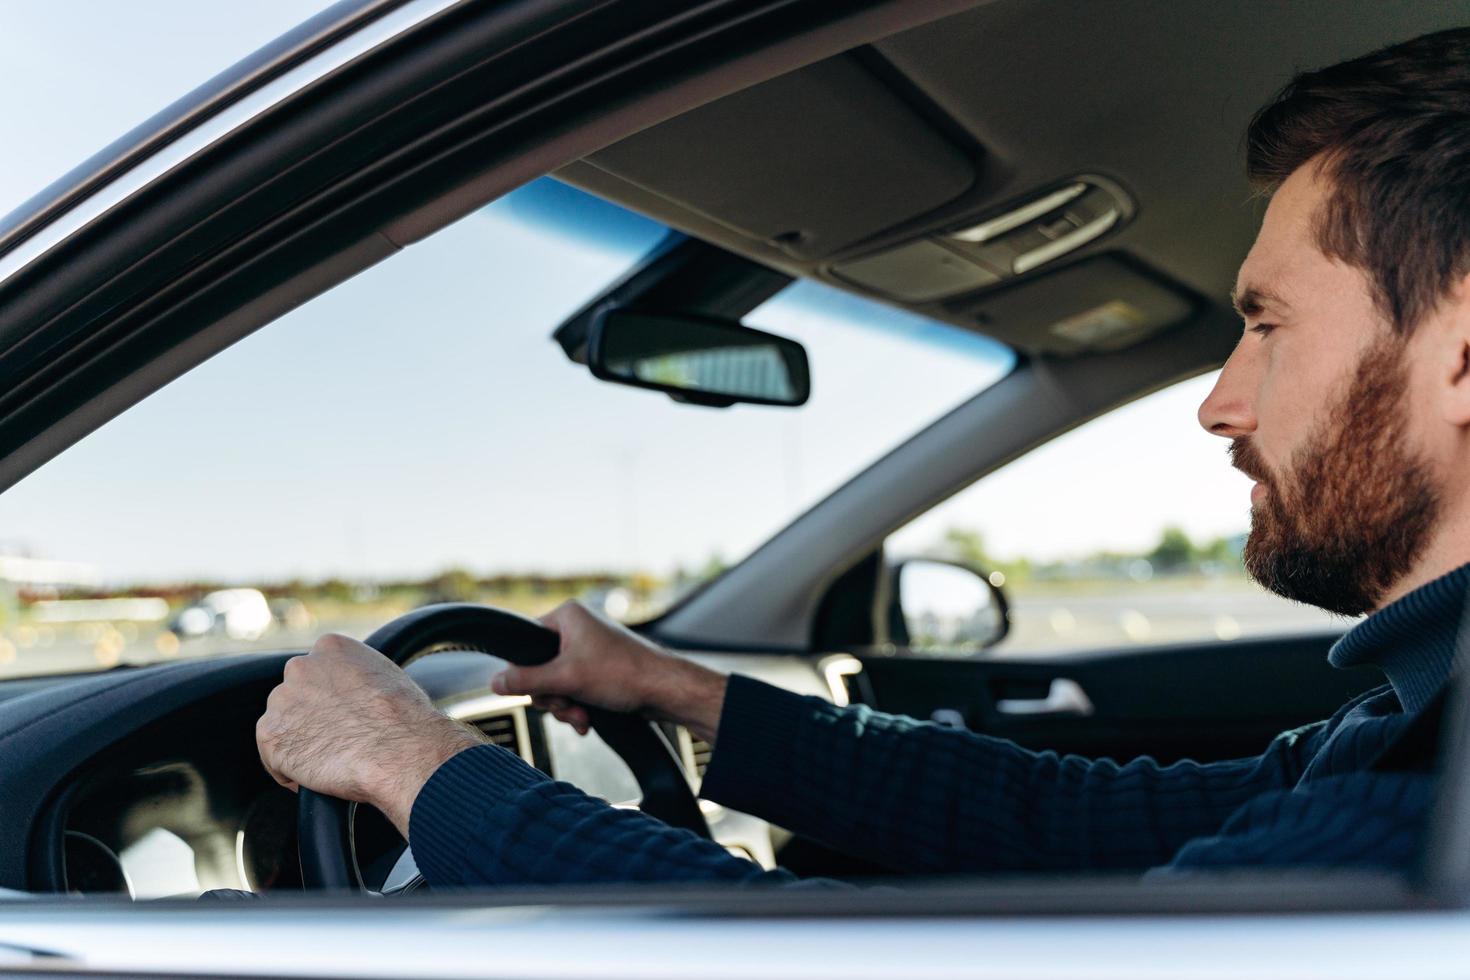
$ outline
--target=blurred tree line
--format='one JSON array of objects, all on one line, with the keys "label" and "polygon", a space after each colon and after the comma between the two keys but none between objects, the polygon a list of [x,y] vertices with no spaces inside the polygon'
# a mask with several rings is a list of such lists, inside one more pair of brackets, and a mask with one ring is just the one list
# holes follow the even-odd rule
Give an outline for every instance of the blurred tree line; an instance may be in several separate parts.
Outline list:
[{"label": "blurred tree line", "polygon": [[[246,585],[258,588],[269,600],[297,600],[310,604],[358,604],[381,603],[408,607],[431,602],[490,602],[512,606],[543,606],[569,597],[596,596],[623,589],[634,603],[668,600],[718,575],[728,567],[722,556],[715,554],[700,566],[676,568],[667,576],[641,571],[592,571],[572,574],[506,573],[479,575],[465,568],[450,568],[425,577],[380,580],[334,577],[312,580],[297,578],[276,582],[202,581],[139,583],[116,587],[0,591],[0,626],[15,616],[17,608],[38,600],[52,598],[83,599],[122,596],[163,598],[173,606],[188,604],[215,590]],[[945,557],[986,570],[1002,572],[1008,582],[1127,579],[1197,575],[1231,577],[1244,574],[1239,552],[1244,536],[1195,541],[1179,526],[1164,527],[1155,546],[1139,553],[1100,551],[1067,561],[1041,562],[1025,557],[1006,559],[989,553],[982,531],[954,526],[945,533],[940,549]]]},{"label": "blurred tree line", "polygon": [[1201,575],[1227,577],[1244,575],[1240,549],[1244,537],[1217,537],[1197,542],[1178,526],[1167,526],[1161,532],[1158,542],[1150,549],[1136,553],[1102,550],[1069,561],[1038,562],[1028,558],[1003,559],[993,555],[987,550],[983,533],[974,529],[950,528],[943,537],[942,550],[955,560],[989,571],[1001,571],[1009,582],[1089,578],[1127,578],[1145,580],[1157,576]]}]

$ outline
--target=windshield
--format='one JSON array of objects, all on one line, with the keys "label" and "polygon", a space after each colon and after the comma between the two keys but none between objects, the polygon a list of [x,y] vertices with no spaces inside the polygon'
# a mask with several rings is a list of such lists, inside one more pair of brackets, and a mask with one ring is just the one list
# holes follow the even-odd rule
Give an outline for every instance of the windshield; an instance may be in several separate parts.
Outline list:
[{"label": "windshield", "polygon": [[678,404],[660,393],[598,382],[551,340],[553,329],[661,241],[667,228],[545,178],[523,188],[271,324],[132,409],[0,496],[0,675],[64,672],[242,650],[299,647],[326,630],[362,636],[399,613],[429,601],[472,600],[535,614],[577,596],[626,621],[655,615],[695,585],[741,558],[878,456],[1009,371],[1014,355],[993,341],[805,281],[789,287],[746,317],[746,323],[799,340],[810,354],[814,394],[803,408],[704,408]]}]

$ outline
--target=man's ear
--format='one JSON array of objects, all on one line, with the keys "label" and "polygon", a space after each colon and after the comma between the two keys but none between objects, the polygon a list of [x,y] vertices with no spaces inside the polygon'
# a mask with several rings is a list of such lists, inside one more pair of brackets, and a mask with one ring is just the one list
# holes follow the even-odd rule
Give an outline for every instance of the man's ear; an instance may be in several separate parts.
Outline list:
[{"label": "man's ear", "polygon": [[1470,429],[1470,275],[1466,275],[1449,293],[1442,305],[1443,326],[1442,343],[1440,351],[1441,401],[1443,415],[1446,421],[1465,429]]}]

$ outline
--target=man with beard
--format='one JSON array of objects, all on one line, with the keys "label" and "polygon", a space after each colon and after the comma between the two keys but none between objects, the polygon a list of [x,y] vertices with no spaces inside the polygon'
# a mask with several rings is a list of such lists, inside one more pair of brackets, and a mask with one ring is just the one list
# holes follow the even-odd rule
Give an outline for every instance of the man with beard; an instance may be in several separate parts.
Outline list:
[{"label": "man with beard", "polygon": [[[1268,590],[1346,615],[1371,614],[1332,648],[1334,665],[1377,665],[1390,683],[1343,706],[1331,719],[1278,736],[1261,756],[1218,763],[1089,760],[1028,751],[1006,741],[792,694],[738,675],[727,677],[683,660],[573,604],[544,619],[561,637],[561,653],[545,667],[509,669],[493,683],[499,693],[523,693],[585,734],[586,703],[676,722],[715,745],[702,795],[861,857],[912,873],[1038,869],[1193,869],[1227,865],[1408,866],[1427,810],[1432,777],[1382,761],[1447,680],[1470,575],[1470,321],[1470,29],[1428,36],[1298,78],[1253,120],[1248,138],[1248,172],[1272,198],[1257,240],[1240,270],[1235,299],[1246,329],[1198,416],[1208,432],[1229,439],[1233,463],[1255,480],[1246,568]],[[792,881],[640,813],[614,809],[478,740],[442,716],[399,670],[354,640],[328,636],[293,664],[257,729],[262,759],[280,781],[378,805],[410,839],[419,866],[432,885],[652,880]],[[379,731],[405,733],[384,744]]]}]

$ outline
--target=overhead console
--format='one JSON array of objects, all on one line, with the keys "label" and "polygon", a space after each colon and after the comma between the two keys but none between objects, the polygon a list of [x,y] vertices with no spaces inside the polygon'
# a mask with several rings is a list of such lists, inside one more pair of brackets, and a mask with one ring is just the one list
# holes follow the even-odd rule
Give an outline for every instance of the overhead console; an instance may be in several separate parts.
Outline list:
[{"label": "overhead console", "polygon": [[1132,204],[1121,188],[1102,177],[1077,177],[996,210],[981,219],[863,257],[831,266],[832,274],[852,284],[907,302],[929,302],[994,285],[1037,269],[1099,239],[1110,230],[1122,225],[1132,213]]},{"label": "overhead console", "polygon": [[[871,50],[833,57],[652,126],[558,172],[568,182],[654,216],[731,257],[776,276],[819,278],[988,335],[1029,353],[1068,356],[1126,348],[1187,318],[1207,302],[1146,249],[1152,230],[1168,220],[1176,198],[1154,195],[1145,215],[1121,181],[1135,179],[1131,168],[1102,169],[1092,153],[1028,160],[1029,147],[1059,123],[994,140],[979,126],[962,126],[950,106],[940,106],[889,59]],[[741,315],[772,291],[742,291],[735,298],[752,301],[738,310],[725,309],[728,288],[712,292],[720,315]],[[1004,108],[1006,87],[993,81],[973,99]],[[685,294],[709,288],[690,273],[671,279]]]},{"label": "overhead console", "polygon": [[1196,300],[1121,253],[1107,253],[1078,260],[1048,273],[974,296],[961,297],[943,304],[949,320],[969,323],[988,335],[1021,349],[1063,355],[1110,351],[1128,347],[1168,326],[1178,323],[1195,311]]},{"label": "overhead console", "polygon": [[1095,254],[1070,263],[1060,261],[1125,225],[1135,209],[1123,188],[1101,176],[1081,175],[1044,188],[970,220],[878,252],[833,264],[827,272],[840,280],[910,305],[936,304],[950,319],[964,322],[1021,349],[1065,355],[1124,348],[1189,315],[1194,305],[1186,295],[1120,254]]}]

